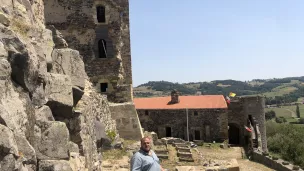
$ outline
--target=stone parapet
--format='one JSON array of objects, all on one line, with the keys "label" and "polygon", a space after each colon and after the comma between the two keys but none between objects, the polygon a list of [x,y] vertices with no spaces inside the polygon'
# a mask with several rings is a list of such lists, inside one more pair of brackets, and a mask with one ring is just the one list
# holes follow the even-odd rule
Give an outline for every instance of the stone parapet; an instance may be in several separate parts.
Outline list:
[{"label": "stone parapet", "polygon": [[289,163],[290,162],[285,161],[281,159],[274,158],[268,155],[263,154],[263,153],[256,150],[252,153],[252,160],[256,162],[260,163],[275,170],[280,171],[291,171],[295,170],[302,171],[304,170],[300,168],[299,167]]}]

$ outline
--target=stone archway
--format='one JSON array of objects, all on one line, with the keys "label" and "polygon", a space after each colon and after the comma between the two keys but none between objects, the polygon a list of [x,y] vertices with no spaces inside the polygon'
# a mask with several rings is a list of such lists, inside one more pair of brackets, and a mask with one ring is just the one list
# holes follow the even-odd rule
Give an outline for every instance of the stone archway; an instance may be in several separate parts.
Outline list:
[{"label": "stone archway", "polygon": [[240,144],[240,129],[238,125],[234,123],[230,123],[228,124],[229,128],[228,132],[229,134],[229,144],[233,144],[238,145]]}]

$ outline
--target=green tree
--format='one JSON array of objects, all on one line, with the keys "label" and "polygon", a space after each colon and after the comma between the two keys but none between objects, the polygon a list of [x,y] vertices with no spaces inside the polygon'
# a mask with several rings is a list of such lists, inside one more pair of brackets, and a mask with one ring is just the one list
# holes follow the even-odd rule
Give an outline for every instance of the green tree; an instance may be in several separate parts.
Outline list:
[{"label": "green tree", "polygon": [[297,104],[296,110],[296,114],[298,118],[300,118],[300,114],[299,105]]},{"label": "green tree", "polygon": [[267,111],[265,114],[265,118],[266,120],[270,120],[274,118],[276,118],[276,114],[275,111],[271,110],[272,111]]}]

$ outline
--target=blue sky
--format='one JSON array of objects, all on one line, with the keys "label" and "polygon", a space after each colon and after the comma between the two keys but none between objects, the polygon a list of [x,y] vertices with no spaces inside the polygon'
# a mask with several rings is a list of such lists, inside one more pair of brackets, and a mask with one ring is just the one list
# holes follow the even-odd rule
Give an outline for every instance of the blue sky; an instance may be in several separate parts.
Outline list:
[{"label": "blue sky", "polygon": [[162,80],[181,83],[218,80],[227,79],[244,80],[288,77],[293,76],[304,76],[304,0],[298,0],[130,0],[130,18],[133,82],[134,86],[151,81],[158,81]]}]

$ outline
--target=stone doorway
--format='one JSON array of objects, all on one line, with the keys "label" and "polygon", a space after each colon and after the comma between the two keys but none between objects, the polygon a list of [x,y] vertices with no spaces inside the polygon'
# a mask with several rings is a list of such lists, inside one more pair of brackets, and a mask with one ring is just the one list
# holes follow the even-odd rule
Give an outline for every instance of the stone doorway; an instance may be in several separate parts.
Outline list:
[{"label": "stone doorway", "polygon": [[239,137],[240,133],[239,126],[237,124],[231,123],[227,125],[229,126],[229,130],[229,132],[228,130],[229,136],[229,144],[233,144],[238,145],[240,144],[240,139]]},{"label": "stone doorway", "polygon": [[171,127],[166,127],[166,137],[172,137],[171,132],[172,131]]},{"label": "stone doorway", "polygon": [[195,135],[194,133],[195,137],[195,140],[200,140],[201,139],[200,135],[200,131],[199,130],[196,130],[194,131]]}]

